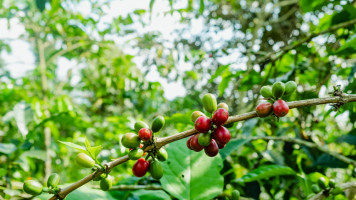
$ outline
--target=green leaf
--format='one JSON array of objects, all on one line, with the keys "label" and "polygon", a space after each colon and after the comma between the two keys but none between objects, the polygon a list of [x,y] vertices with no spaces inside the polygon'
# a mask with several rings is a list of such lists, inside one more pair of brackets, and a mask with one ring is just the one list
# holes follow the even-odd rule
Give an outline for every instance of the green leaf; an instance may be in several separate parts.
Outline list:
[{"label": "green leaf", "polygon": [[301,8],[303,12],[308,12],[313,11],[319,9],[325,4],[326,4],[325,0],[300,0],[300,2],[299,3]]},{"label": "green leaf", "polygon": [[338,49],[337,49],[335,53],[338,54],[348,54],[346,55],[352,54],[356,52],[356,34],[355,34],[349,39]]},{"label": "green leaf", "polygon": [[86,149],[90,148],[91,147],[90,143],[87,138],[85,138],[85,142],[84,142]]},{"label": "green leaf", "polygon": [[296,172],[292,169],[289,167],[277,165],[266,165],[268,166],[263,166],[256,169],[246,174],[242,177],[238,179],[235,179],[234,182],[250,182],[277,176],[286,175],[296,175]]},{"label": "green leaf", "polygon": [[81,146],[71,142],[67,142],[59,141],[61,143],[67,146],[75,149],[79,151],[87,154],[87,149],[86,151],[85,147]]},{"label": "green leaf", "polygon": [[132,192],[132,194],[133,196],[142,200],[170,200],[171,198],[166,192],[159,190],[160,191],[154,190],[138,190],[134,192]]},{"label": "green leaf", "polygon": [[100,144],[99,146],[91,147],[90,147],[87,149],[90,154],[89,155],[95,160],[101,151],[102,150],[102,146]]},{"label": "green leaf", "polygon": [[225,90],[228,86],[230,82],[231,78],[233,78],[234,75],[228,75],[230,76],[223,77],[223,78],[220,84],[219,85],[218,90],[219,88],[219,96],[222,96],[225,92]]},{"label": "green leaf", "polygon": [[34,158],[44,161],[46,160],[46,151],[42,150],[29,150],[31,151],[27,151],[22,154],[22,156],[33,158]]},{"label": "green leaf", "polygon": [[14,152],[17,148],[14,144],[10,143],[0,143],[0,153],[6,154],[8,155]]},{"label": "green leaf", "polygon": [[200,14],[203,14],[205,7],[204,0],[200,0],[200,4],[199,11]]},{"label": "green leaf", "polygon": [[200,200],[211,199],[219,194],[223,191],[223,178],[220,174],[223,165],[221,157],[219,155],[213,158],[206,156],[204,151],[196,152],[189,150],[186,146],[186,140],[179,140],[169,145],[166,150],[168,151],[169,157],[167,161],[162,163],[164,170],[164,175],[161,180],[162,187],[173,196],[179,199],[189,199]]},{"label": "green leaf", "polygon": [[28,133],[28,130],[27,125],[32,119],[32,111],[30,106],[29,106],[24,102],[20,102],[14,106],[13,113],[14,111],[14,117],[16,121],[17,126],[20,132],[25,138]]},{"label": "green leaf", "polygon": [[229,65],[221,65],[223,66],[219,66],[215,72],[211,77],[209,81],[209,83],[212,83],[217,77],[221,76],[222,73],[227,69],[228,69]]},{"label": "green leaf", "polygon": [[150,0],[149,6],[150,14],[152,11],[155,0]]},{"label": "green leaf", "polygon": [[244,145],[246,143],[250,141],[249,139],[233,139],[228,142],[230,143],[227,143],[225,147],[219,151],[220,154],[223,159],[224,159],[237,149]]}]

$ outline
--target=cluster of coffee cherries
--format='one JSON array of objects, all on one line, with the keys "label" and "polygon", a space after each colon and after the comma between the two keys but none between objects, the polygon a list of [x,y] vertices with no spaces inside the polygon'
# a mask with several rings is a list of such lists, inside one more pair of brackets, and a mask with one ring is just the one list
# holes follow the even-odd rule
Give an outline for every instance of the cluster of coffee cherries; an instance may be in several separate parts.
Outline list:
[{"label": "cluster of coffee cherries", "polygon": [[23,189],[25,192],[34,196],[40,195],[43,192],[47,192],[53,194],[55,194],[59,192],[58,184],[60,180],[60,178],[58,174],[54,173],[50,175],[47,180],[47,187],[43,187],[43,185],[37,181],[35,180],[26,180],[23,185]]},{"label": "cluster of coffee cherries", "polygon": [[127,133],[122,137],[121,142],[123,146],[130,149],[128,156],[130,160],[137,160],[132,169],[134,175],[138,177],[142,177],[149,171],[153,179],[159,180],[163,175],[163,169],[162,165],[160,161],[166,161],[168,157],[166,150],[162,148],[158,149],[154,148],[148,151],[148,155],[144,158],[142,157],[146,155],[144,149],[149,145],[154,145],[154,137],[153,133],[160,131],[163,127],[165,123],[164,116],[157,116],[152,123],[151,130],[145,122],[141,121],[136,121],[134,127],[138,134],[134,133]]},{"label": "cluster of coffee cherries", "polygon": [[273,86],[263,86],[260,91],[261,95],[268,101],[260,103],[256,108],[256,112],[259,117],[266,117],[273,113],[277,118],[282,117],[288,114],[289,110],[289,106],[288,105],[285,101],[280,98],[284,97],[288,97],[289,96],[296,91],[297,85],[294,81],[290,81],[286,83],[285,84],[279,81],[273,84]]},{"label": "cluster of coffee cherries", "polygon": [[[313,193],[318,193],[322,191],[323,190],[330,194],[335,196],[343,193],[343,189],[342,188],[337,186],[335,180],[333,179],[329,179],[326,177],[320,177],[316,183],[311,186]],[[312,194],[311,194],[310,197],[314,195]]]},{"label": "cluster of coffee cherries", "polygon": [[204,95],[202,99],[204,109],[212,115],[211,119],[204,114],[203,112],[199,111],[194,111],[192,114],[191,119],[195,124],[195,128],[199,133],[191,136],[187,142],[187,147],[192,150],[198,152],[204,149],[207,156],[214,157],[219,153],[219,149],[224,148],[226,144],[230,141],[231,135],[228,129],[222,125],[229,119],[228,105],[225,103],[219,103],[218,106],[215,96],[209,93]]}]

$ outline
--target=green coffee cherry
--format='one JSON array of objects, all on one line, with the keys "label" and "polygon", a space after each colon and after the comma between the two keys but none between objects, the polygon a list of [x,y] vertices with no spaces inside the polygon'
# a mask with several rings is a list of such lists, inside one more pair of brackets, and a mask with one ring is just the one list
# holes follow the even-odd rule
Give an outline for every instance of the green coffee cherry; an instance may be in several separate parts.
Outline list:
[{"label": "green coffee cherry", "polygon": [[103,178],[100,182],[100,187],[103,191],[107,191],[111,189],[112,185],[112,178],[109,174],[107,177]]},{"label": "green coffee cherry", "polygon": [[318,180],[318,185],[321,187],[319,188],[326,189],[328,184],[327,185],[327,181],[324,177],[320,177]]},{"label": "green coffee cherry", "polygon": [[158,116],[153,120],[152,125],[152,131],[154,132],[158,132],[162,127],[163,129],[164,123],[165,125],[165,120],[163,116]]},{"label": "green coffee cherry", "polygon": [[272,91],[272,87],[270,86],[263,86],[260,91],[261,95],[265,98],[272,98],[273,96]]},{"label": "green coffee cherry", "polygon": [[313,184],[311,187],[311,188],[314,193],[318,193],[322,190],[320,188],[317,184]]},{"label": "green coffee cherry", "polygon": [[157,159],[160,161],[166,161],[168,159],[168,155],[167,151],[163,148],[160,148],[157,154]]},{"label": "green coffee cherry", "polygon": [[223,102],[221,104],[220,102],[217,106],[217,109],[222,108],[223,108],[227,111],[229,111],[229,108],[227,104]]},{"label": "green coffee cherry", "polygon": [[95,161],[88,155],[84,153],[79,153],[76,158],[76,160],[77,164],[83,167],[87,168],[91,168],[95,165]]},{"label": "green coffee cherry", "polygon": [[26,193],[30,194],[35,196],[41,194],[43,189],[43,185],[38,182],[34,180],[28,180],[24,182],[23,189]]},{"label": "green coffee cherry", "polygon": [[207,95],[206,93],[202,99],[203,106],[206,111],[210,113],[213,113],[217,108],[217,103],[216,98],[213,94],[207,93]]},{"label": "green coffee cherry", "polygon": [[203,146],[209,146],[211,142],[211,135],[208,131],[208,133],[203,133],[199,134],[198,141],[199,144]]},{"label": "green coffee cherry", "polygon": [[150,163],[149,168],[149,170],[151,174],[151,175],[154,179],[159,180],[163,175],[163,168],[161,164],[158,160],[154,160]]},{"label": "green coffee cherry", "polygon": [[233,190],[231,196],[231,200],[239,200],[240,196],[240,192],[237,190]]},{"label": "green coffee cherry", "polygon": [[135,148],[140,146],[140,141],[141,141],[138,135],[134,133],[127,133],[122,137],[121,141],[122,145],[127,148]]},{"label": "green coffee cherry", "polygon": [[283,96],[283,95],[285,91],[285,86],[282,82],[278,81],[279,82],[275,82],[272,87],[272,92],[275,98],[277,99]]},{"label": "green coffee cherry", "polygon": [[297,85],[294,81],[288,81],[285,85],[285,90],[284,95],[287,96],[291,95],[292,93],[296,91]]},{"label": "green coffee cherry", "polygon": [[104,173],[102,174],[101,175],[94,178],[93,181],[99,181],[103,179],[104,178],[106,178],[106,174]]},{"label": "green coffee cherry", "polygon": [[201,116],[205,116],[205,114],[199,111],[194,111],[191,116],[191,120],[195,123],[196,119]]},{"label": "green coffee cherry", "polygon": [[333,195],[343,194],[341,193],[343,193],[343,189],[340,187],[336,187],[332,189],[330,193]]},{"label": "green coffee cherry", "polygon": [[145,128],[149,128],[149,127],[145,122],[141,121],[136,121],[134,125],[134,127],[137,133],[138,132],[139,132],[140,129]]},{"label": "green coffee cherry", "polygon": [[333,179],[329,179],[329,187],[331,188],[335,188],[336,184],[335,180]]},{"label": "green coffee cherry", "polygon": [[131,161],[132,160],[137,160],[143,156],[144,152],[142,149],[138,148],[136,149],[134,149],[129,152],[128,155]]},{"label": "green coffee cherry", "polygon": [[60,178],[58,174],[55,173],[51,174],[48,178],[47,182],[47,186],[50,187],[55,188],[58,184],[60,180]]}]

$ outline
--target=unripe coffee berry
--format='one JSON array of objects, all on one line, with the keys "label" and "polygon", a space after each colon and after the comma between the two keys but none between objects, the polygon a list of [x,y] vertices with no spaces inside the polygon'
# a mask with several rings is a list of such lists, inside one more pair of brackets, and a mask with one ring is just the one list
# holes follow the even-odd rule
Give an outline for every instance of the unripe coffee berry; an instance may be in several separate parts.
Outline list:
[{"label": "unripe coffee berry", "polygon": [[197,134],[195,135],[191,138],[190,145],[191,149],[197,152],[201,151],[204,147],[205,146],[200,145],[198,141],[199,135],[201,134]]}]

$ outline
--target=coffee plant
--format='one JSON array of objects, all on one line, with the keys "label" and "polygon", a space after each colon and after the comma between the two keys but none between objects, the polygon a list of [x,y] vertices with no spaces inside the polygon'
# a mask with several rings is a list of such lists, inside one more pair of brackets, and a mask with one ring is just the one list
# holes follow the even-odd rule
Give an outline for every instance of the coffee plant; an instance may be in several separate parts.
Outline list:
[{"label": "coffee plant", "polygon": [[193,200],[281,199],[302,200],[327,200],[355,199],[356,182],[356,63],[356,2],[351,0],[326,1],[318,0],[286,0],[264,1],[260,0],[222,1],[202,0],[134,1],[6,0],[0,3],[0,199],[54,199]]}]

